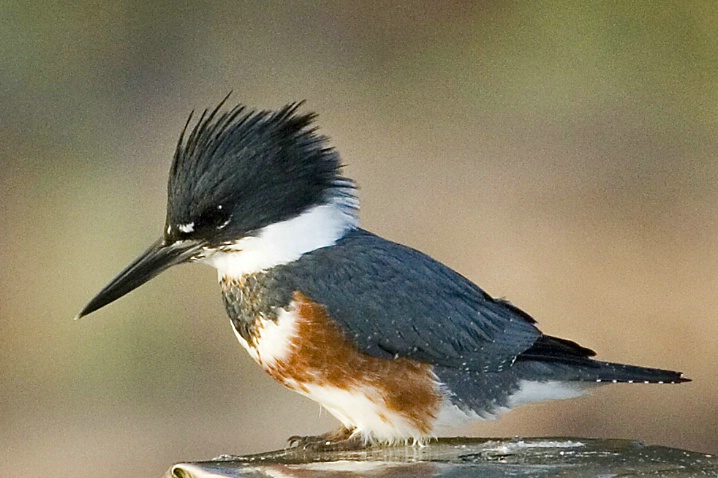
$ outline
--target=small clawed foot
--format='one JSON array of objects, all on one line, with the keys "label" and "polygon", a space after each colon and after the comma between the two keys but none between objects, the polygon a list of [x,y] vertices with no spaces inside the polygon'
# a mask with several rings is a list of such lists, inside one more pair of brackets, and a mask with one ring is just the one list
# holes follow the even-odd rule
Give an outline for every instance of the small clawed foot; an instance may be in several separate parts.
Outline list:
[{"label": "small clawed foot", "polygon": [[357,450],[367,448],[359,435],[354,435],[352,431],[342,427],[341,429],[331,432],[316,436],[293,436],[288,439],[289,447],[315,451],[340,451]]}]

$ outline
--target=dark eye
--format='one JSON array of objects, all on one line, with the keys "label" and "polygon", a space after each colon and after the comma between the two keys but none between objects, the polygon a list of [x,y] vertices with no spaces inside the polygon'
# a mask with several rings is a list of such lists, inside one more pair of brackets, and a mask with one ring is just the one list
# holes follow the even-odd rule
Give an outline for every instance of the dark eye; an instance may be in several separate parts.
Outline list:
[{"label": "dark eye", "polygon": [[194,229],[199,232],[209,232],[213,230],[222,229],[229,221],[229,216],[221,205],[203,212],[201,216],[195,221]]}]

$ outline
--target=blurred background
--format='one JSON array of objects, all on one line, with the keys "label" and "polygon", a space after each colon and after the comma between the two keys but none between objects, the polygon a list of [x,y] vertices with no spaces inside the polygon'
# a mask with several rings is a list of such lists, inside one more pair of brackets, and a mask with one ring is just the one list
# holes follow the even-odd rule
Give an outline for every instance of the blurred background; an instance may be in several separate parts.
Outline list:
[{"label": "blurred background", "polygon": [[600,358],[684,371],[694,382],[679,386],[618,386],[602,388],[584,399],[523,407],[498,421],[475,424],[457,432],[480,436],[576,436],[630,438],[706,452],[718,452],[718,78],[718,18],[714,1],[513,2],[509,1],[446,2],[25,2],[1,1],[0,20],[0,476],[159,476],[174,462],[279,449],[291,434],[321,434],[337,424],[315,404],[273,383],[237,344],[224,311],[214,269],[197,265],[174,268],[112,305],[76,323],[71,319],[99,289],[161,234],[164,218],[166,178],[176,141],[190,111],[213,106],[232,90],[231,101],[266,109],[304,98],[346,163],[346,173],[361,185],[363,227],[422,250],[468,276],[493,295],[506,297],[536,317],[543,330],[598,350]]}]

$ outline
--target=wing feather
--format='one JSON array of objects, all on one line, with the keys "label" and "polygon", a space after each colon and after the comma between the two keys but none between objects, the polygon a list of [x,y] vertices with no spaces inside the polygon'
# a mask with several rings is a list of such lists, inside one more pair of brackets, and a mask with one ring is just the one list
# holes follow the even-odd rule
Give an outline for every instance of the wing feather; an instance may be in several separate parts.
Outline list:
[{"label": "wing feather", "polygon": [[419,251],[388,241],[361,229],[350,232],[333,246],[317,250],[305,255],[294,263],[276,268],[273,272],[284,286],[300,291],[311,299],[327,307],[329,315],[364,352],[381,358],[406,357],[434,364],[476,370],[499,370],[533,345],[541,335],[530,316],[504,301],[494,299],[466,278]]}]

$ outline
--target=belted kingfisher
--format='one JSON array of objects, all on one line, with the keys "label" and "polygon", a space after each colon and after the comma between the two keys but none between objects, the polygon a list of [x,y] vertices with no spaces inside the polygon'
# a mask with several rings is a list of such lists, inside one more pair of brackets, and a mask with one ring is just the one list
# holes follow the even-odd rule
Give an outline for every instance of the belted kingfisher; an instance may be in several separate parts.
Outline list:
[{"label": "belted kingfisher", "polygon": [[391,242],[358,227],[359,203],[354,182],[342,175],[339,155],[317,131],[312,113],[299,113],[300,103],[292,103],[276,111],[253,111],[241,105],[225,109],[226,97],[213,111],[206,110],[190,130],[191,113],[180,136],[169,175],[167,216],[162,237],[128,266],[84,307],[77,318],[95,311],[135,289],[171,266],[196,261],[216,267],[226,309],[238,341],[264,370],[283,385],[321,404],[343,424],[338,431],[315,437],[292,437],[291,443],[310,448],[348,448],[402,442],[423,443],[449,426],[473,419],[492,418],[503,411],[530,402],[577,397],[596,385],[621,382],[674,383],[689,381],[678,372],[593,360],[594,352],[572,341],[543,334],[530,315],[503,299],[494,298],[462,275],[415,249]]}]

